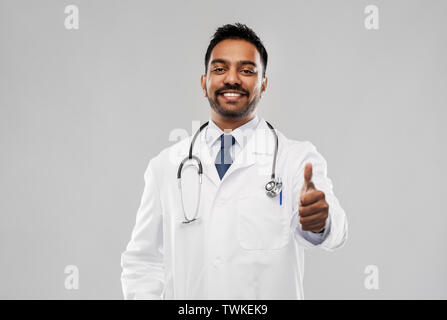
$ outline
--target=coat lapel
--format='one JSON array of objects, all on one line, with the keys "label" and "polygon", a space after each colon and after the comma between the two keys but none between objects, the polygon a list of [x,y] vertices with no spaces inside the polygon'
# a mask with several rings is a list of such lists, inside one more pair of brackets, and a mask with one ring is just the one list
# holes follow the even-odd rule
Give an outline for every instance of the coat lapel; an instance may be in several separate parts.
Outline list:
[{"label": "coat lapel", "polygon": [[211,158],[210,151],[206,143],[205,134],[206,128],[202,130],[200,135],[197,139],[198,145],[196,149],[195,147],[193,153],[200,158],[202,164],[203,174],[203,178],[207,177],[215,186],[218,186],[221,182],[217,172],[217,170],[214,164],[214,160]]}]

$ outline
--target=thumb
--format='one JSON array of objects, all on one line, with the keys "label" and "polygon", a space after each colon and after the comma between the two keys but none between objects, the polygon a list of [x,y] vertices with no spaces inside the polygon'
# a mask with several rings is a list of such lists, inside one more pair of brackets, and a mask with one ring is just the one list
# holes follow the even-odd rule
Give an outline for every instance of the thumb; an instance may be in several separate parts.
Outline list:
[{"label": "thumb", "polygon": [[315,187],[313,182],[311,181],[312,177],[312,164],[310,163],[306,163],[304,170],[304,183],[301,192],[301,198],[302,200],[302,196],[307,192],[311,190],[315,190]]},{"label": "thumb", "polygon": [[305,166],[304,172],[304,176],[305,184],[307,184],[311,183],[312,175],[312,165],[311,163],[307,163]]}]

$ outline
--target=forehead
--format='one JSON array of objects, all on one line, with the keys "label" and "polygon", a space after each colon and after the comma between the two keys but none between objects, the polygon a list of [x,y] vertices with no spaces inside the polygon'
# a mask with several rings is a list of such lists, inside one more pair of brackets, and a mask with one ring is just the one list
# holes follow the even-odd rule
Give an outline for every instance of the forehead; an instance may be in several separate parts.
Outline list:
[{"label": "forehead", "polygon": [[210,56],[210,61],[217,59],[223,59],[231,63],[235,63],[242,60],[249,60],[254,62],[259,65],[260,63],[260,55],[256,47],[251,43],[247,41],[239,39],[227,39],[218,43],[213,49]]}]

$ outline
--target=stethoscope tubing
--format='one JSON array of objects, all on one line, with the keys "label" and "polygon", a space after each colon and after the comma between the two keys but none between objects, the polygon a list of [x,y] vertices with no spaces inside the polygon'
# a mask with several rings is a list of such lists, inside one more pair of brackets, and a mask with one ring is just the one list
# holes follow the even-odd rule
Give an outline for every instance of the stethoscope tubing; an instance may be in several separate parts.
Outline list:
[{"label": "stethoscope tubing", "polygon": [[[194,144],[196,139],[200,133],[209,123],[207,120],[196,132],[191,142],[188,156],[183,159],[180,164],[177,172],[178,186],[179,187],[183,213],[185,219],[182,223],[189,223],[193,221],[197,220],[198,211],[199,211],[202,180],[203,168],[201,161],[199,157],[192,154]],[[198,193],[197,205],[193,219],[188,219],[184,206],[183,195],[181,183],[181,174],[183,169],[191,166],[196,168],[199,176]],[[266,121],[267,124],[273,133],[275,137],[275,148],[273,161],[272,166],[271,181],[267,183],[275,182],[275,173],[278,148],[279,141],[278,136],[274,128],[270,123]],[[197,163],[197,167],[191,164],[185,166],[186,161],[190,160],[195,160]],[[275,197],[278,194],[274,194]]]}]

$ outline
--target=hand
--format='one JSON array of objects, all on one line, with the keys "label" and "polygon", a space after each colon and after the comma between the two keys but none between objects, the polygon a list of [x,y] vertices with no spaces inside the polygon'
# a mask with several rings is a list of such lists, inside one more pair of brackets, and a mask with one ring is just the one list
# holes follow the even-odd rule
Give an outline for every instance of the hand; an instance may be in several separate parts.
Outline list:
[{"label": "hand", "polygon": [[314,183],[311,181],[312,177],[312,163],[306,163],[304,171],[304,183],[300,195],[299,216],[303,231],[310,231],[316,233],[318,233],[324,230],[329,210],[329,206],[325,199],[325,193],[316,189]]}]

